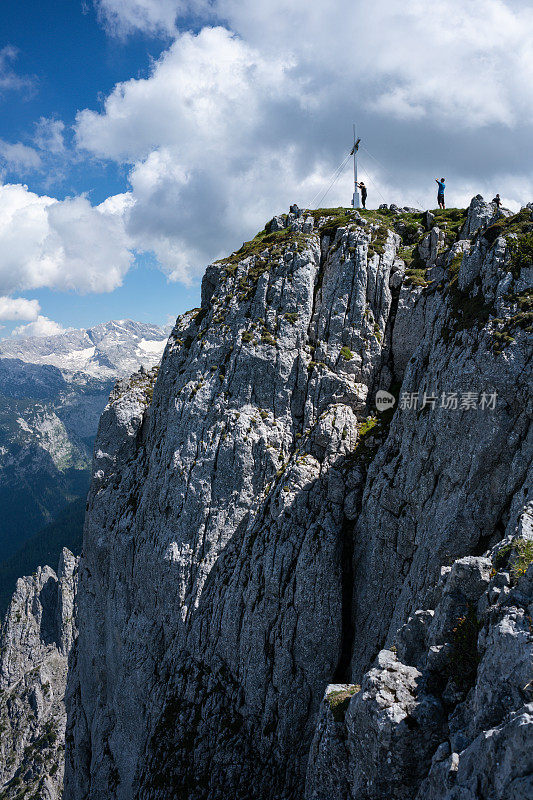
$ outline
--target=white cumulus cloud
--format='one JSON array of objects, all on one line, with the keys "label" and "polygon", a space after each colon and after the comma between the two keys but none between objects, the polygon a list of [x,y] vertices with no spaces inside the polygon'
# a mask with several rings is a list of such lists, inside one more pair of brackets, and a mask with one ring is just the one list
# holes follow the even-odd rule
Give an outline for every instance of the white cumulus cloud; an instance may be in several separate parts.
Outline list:
[{"label": "white cumulus cloud", "polygon": [[[361,171],[369,186],[371,206],[382,202],[434,206],[434,176],[447,175],[451,205],[462,203],[471,186],[493,193],[505,187],[530,186],[531,160],[527,156],[533,110],[533,58],[531,38],[524,33],[533,21],[533,10],[510,0],[474,0],[459,6],[451,0],[433,4],[416,0],[401,7],[391,0],[367,3],[332,0],[325,5],[296,0],[289,5],[278,0],[262,5],[248,0],[217,0],[213,4],[124,0],[102,0],[100,7],[128,26],[149,31],[157,24],[170,30],[176,16],[183,22],[186,12],[224,21],[231,29],[206,25],[196,34],[175,32],[175,40],[153,65],[150,76],[119,83],[106,98],[100,111],[80,111],[75,125],[78,147],[99,158],[130,165],[129,207],[123,219],[137,249],[153,250],[171,279],[189,280],[206,262],[240,243],[270,216],[297,201],[302,207],[310,203],[349,148],[352,119],[358,119],[365,149],[361,151]],[[348,168],[324,200],[328,204],[348,204],[352,193]],[[508,198],[514,206],[531,199],[517,194]]]},{"label": "white cumulus cloud", "polygon": [[438,126],[457,125],[461,127],[492,123],[515,124],[525,116],[531,121],[533,114],[533,42],[529,32],[533,25],[533,10],[530,5],[512,0],[472,0],[461,4],[451,0],[429,3],[424,0],[413,0],[400,6],[395,0],[376,0],[372,3],[331,0],[326,4],[310,4],[304,0],[293,0],[288,10],[283,0],[272,0],[266,5],[247,0],[218,0],[217,10],[240,35],[263,52],[293,52],[300,69],[320,85],[322,93],[330,91],[332,80],[338,81],[348,103],[350,87],[360,105],[402,118],[425,116]]},{"label": "white cumulus cloud", "polygon": [[61,325],[50,319],[45,316],[39,315],[35,321],[25,325],[17,326],[12,332],[11,336],[24,337],[43,337],[52,336],[64,332],[65,330]]},{"label": "white cumulus cloud", "polygon": [[18,91],[31,89],[34,84],[34,79],[27,76],[17,74],[12,67],[10,63],[17,59],[18,49],[10,45],[5,45],[0,51],[0,93],[10,90],[14,90]]},{"label": "white cumulus cloud", "polygon": [[184,0],[93,0],[101,20],[106,28],[111,34],[122,37],[139,30],[149,34],[160,33],[170,35],[176,32],[175,22],[178,14],[207,5],[207,1],[199,0],[195,2],[188,2]]},{"label": "white cumulus cloud", "polygon": [[65,123],[58,119],[41,117],[35,125],[34,141],[38,148],[52,154],[62,154],[65,150],[64,138]]},{"label": "white cumulus cloud", "polygon": [[119,286],[133,259],[122,213],[111,208],[114,200],[110,199],[100,206],[92,206],[86,197],[80,196],[59,201],[51,197],[37,195],[21,184],[0,184],[0,291],[4,294],[45,287],[67,291],[88,292],[108,292]]},{"label": "white cumulus cloud", "polygon": [[28,320],[35,321],[39,315],[40,307],[38,300],[29,300],[25,298],[15,298],[4,296],[0,296],[0,320],[6,321],[9,320]]},{"label": "white cumulus cloud", "polygon": [[370,4],[360,1],[330,0],[326,3],[311,4],[306,0],[269,0],[268,4],[247,0],[95,0],[102,18],[110,30],[123,34],[139,30],[152,33],[158,30],[177,35],[175,19],[185,23],[191,14],[212,24],[222,21],[264,56],[293,56],[298,71],[319,86],[322,95],[335,80],[341,90],[357,96],[357,100],[386,114],[409,118],[435,114],[437,123],[446,124],[449,119],[460,125],[517,122],[524,114],[532,120],[533,39],[529,34],[533,26],[533,8],[519,0],[474,0],[461,4],[451,0],[429,3],[425,0],[414,0],[399,7],[396,0],[376,0]]},{"label": "white cumulus cloud", "polygon": [[88,111],[78,114],[77,135],[79,146],[103,157],[131,163],[131,203],[127,222],[128,230],[138,249],[152,249],[171,278],[186,280],[211,256],[236,243],[239,237],[247,235],[260,219],[277,207],[281,186],[301,187],[307,178],[304,165],[293,158],[291,135],[282,125],[276,132],[272,123],[281,117],[305,113],[300,104],[302,91],[298,79],[288,75],[293,66],[291,61],[267,59],[223,28],[205,28],[198,35],[182,34],[156,65],[150,78],[121,83],[106,100],[104,114]]},{"label": "white cumulus cloud", "polygon": [[[107,32],[123,37],[136,31],[169,37],[169,45],[146,76],[116,84],[98,111],[83,109],[76,118],[75,133],[79,153],[118,163],[128,171],[128,190],[94,207],[84,195],[60,201],[16,184],[0,186],[0,293],[7,294],[44,286],[81,292],[110,291],[120,284],[132,261],[132,249],[155,252],[164,271],[172,280],[190,281],[212,259],[239,245],[269,218],[295,201],[303,207],[315,200],[327,205],[349,204],[352,189],[349,165],[324,199],[330,175],[350,148],[352,121],[356,120],[363,140],[360,157],[361,177],[368,183],[370,206],[383,202],[430,207],[435,205],[434,177],[447,175],[448,205],[464,205],[477,191],[492,197],[498,190],[512,208],[532,199],[533,177],[530,142],[533,110],[533,8],[520,0],[442,0],[438,3],[415,0],[400,5],[396,0],[329,0],[325,3],[237,0],[93,0]],[[40,153],[24,145],[4,145],[22,168],[53,157],[65,161],[64,124],[56,119],[40,118],[33,140]],[[10,64],[15,51],[0,51],[0,79],[15,80]],[[190,24],[195,32],[182,32]]]}]

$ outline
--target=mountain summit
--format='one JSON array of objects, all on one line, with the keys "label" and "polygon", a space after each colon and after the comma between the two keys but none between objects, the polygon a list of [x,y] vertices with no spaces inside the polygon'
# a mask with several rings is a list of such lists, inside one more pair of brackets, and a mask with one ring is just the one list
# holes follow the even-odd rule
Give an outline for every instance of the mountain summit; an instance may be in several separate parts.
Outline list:
[{"label": "mountain summit", "polygon": [[[533,596],[533,510],[528,496],[533,462],[528,388],[531,378],[532,204],[515,216],[475,197],[468,209],[423,214],[412,209],[292,211],[276,217],[241,250],[208,267],[202,284],[202,307],[177,319],[158,371],[140,372],[116,385],[99,423],[79,573],[76,622],[79,634],[70,657],[67,702],[64,800],[302,800],[510,800],[529,796],[533,787],[531,663],[533,639],[529,617]],[[374,402],[378,390],[392,395],[393,406],[379,413]]]}]

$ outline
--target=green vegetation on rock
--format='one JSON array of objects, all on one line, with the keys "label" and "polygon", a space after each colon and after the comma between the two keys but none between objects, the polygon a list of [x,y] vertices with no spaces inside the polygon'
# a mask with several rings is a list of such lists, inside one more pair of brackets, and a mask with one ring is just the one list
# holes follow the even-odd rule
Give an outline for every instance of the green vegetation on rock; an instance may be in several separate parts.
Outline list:
[{"label": "green vegetation on rock", "polygon": [[514,582],[517,582],[527,571],[531,563],[533,563],[533,541],[531,540],[519,539],[515,541],[513,546],[514,554],[511,558],[511,575]]},{"label": "green vegetation on rock", "polygon": [[[225,267],[227,273],[233,273],[237,265],[245,259],[251,256],[263,256],[267,250],[269,257],[279,255],[290,243],[295,243],[301,248],[307,241],[307,237],[301,233],[292,231],[288,227],[280,231],[268,232],[264,230],[260,232],[251,240],[245,243],[236,251],[229,256],[217,262]],[[255,279],[269,267],[266,257],[257,261],[248,276]]]},{"label": "green vegetation on rock", "polygon": [[450,247],[458,238],[461,229],[466,221],[468,209],[449,208],[444,210],[438,209],[432,211],[434,218],[433,226],[446,231],[445,244]]},{"label": "green vegetation on rock", "polygon": [[277,345],[276,344],[276,341],[274,337],[267,331],[262,333],[261,338],[261,343],[266,344],[273,346]]},{"label": "green vegetation on rock", "polygon": [[297,322],[298,318],[298,314],[295,312],[288,312],[284,314],[284,319],[294,325]]},{"label": "green vegetation on rock", "polygon": [[482,233],[483,238],[491,244],[500,236],[506,236],[513,234],[520,237],[533,231],[532,212],[530,208],[524,208],[516,214],[510,217],[503,217],[485,229]]},{"label": "green vegetation on rock", "polygon": [[368,248],[368,257],[370,258],[377,254],[382,255],[384,252],[385,244],[387,240],[389,232],[389,228],[381,225],[373,232],[373,236]]},{"label": "green vegetation on rock", "polygon": [[401,248],[398,252],[399,257],[406,263],[406,274],[405,281],[407,285],[425,287],[430,284],[426,277],[427,269],[419,254],[418,244],[412,245],[414,246]]},{"label": "green vegetation on rock", "polygon": [[425,287],[429,285],[429,282],[426,278],[426,274],[427,270],[424,268],[415,268],[411,269],[406,269],[406,276],[405,281],[407,285]]},{"label": "green vegetation on rock", "polygon": [[508,240],[507,244],[510,255],[510,269],[514,277],[519,277],[522,269],[531,268],[533,265],[533,233],[529,232],[518,235],[516,239],[512,239]]},{"label": "green vegetation on rock", "polygon": [[[339,227],[344,227],[348,225],[356,225],[356,220],[355,213],[352,209],[338,208],[326,209],[322,208],[305,212],[310,214],[313,218],[316,229],[324,236],[328,236],[334,238],[336,231]],[[326,222],[320,226],[320,220],[326,217]]]},{"label": "green vegetation on rock", "polygon": [[517,330],[520,329],[528,333],[533,332],[533,289],[528,289],[518,293],[509,293],[503,297],[510,302],[516,309],[515,313],[503,319],[499,318],[495,318],[493,322],[496,327],[490,332],[494,341],[494,351],[498,353],[502,352],[505,347],[514,342]]},{"label": "green vegetation on rock", "polygon": [[[416,221],[411,218],[415,215],[409,215],[409,218],[402,217],[401,222],[394,224],[394,228],[401,237],[404,248],[418,244],[421,240],[425,233],[424,229],[421,224],[421,219]],[[416,216],[421,218],[422,214]]]},{"label": "green vegetation on rock", "polygon": [[450,305],[451,317],[449,326],[443,328],[442,335],[445,342],[449,341],[459,332],[476,326],[481,327],[486,324],[494,310],[493,305],[486,302],[481,290],[475,295],[458,288],[458,276],[463,257],[462,252],[453,259],[448,268],[449,279],[445,289]]},{"label": "green vegetation on rock", "polygon": [[331,710],[335,722],[339,722],[343,721],[349,704],[352,697],[360,691],[361,686],[355,684],[342,689],[333,691],[327,695],[327,701]]},{"label": "green vegetation on rock", "polygon": [[493,559],[494,569],[499,570],[507,568],[511,575],[512,582],[515,583],[526,573],[531,563],[533,563],[533,541],[521,538],[517,538],[500,549]]}]

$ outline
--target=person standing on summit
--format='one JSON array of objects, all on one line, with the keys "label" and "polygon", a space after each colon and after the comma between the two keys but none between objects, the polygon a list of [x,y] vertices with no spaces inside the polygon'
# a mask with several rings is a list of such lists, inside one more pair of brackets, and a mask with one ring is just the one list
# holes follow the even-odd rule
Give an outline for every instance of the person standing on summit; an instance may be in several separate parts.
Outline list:
[{"label": "person standing on summit", "polygon": [[361,193],[362,205],[363,209],[366,209],[367,189],[363,181],[360,182],[356,184],[361,189]]},{"label": "person standing on summit", "polygon": [[444,196],[445,188],[445,178],[443,177],[439,180],[435,179],[438,185],[438,192],[437,197],[438,205],[440,209],[445,209],[445,194]]}]

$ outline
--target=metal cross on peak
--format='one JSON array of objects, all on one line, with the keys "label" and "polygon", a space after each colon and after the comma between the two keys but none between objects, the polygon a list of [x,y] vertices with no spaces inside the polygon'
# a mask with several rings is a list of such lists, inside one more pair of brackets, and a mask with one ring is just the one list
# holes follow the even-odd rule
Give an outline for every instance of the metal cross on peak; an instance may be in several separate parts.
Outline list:
[{"label": "metal cross on peak", "polygon": [[361,205],[358,183],[357,168],[357,154],[361,140],[361,138],[356,138],[356,127],[354,123],[353,128],[354,143],[350,155],[353,155],[354,161],[354,191],[352,199],[352,208],[359,208]]}]

